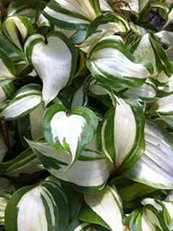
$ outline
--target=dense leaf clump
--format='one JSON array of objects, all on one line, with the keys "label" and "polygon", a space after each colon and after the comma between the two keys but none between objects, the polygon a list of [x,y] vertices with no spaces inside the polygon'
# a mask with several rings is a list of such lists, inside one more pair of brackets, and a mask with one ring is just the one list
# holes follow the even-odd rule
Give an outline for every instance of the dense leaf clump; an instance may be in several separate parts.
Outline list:
[{"label": "dense leaf clump", "polygon": [[2,0],[0,4],[0,229],[8,231],[116,231],[173,231],[173,92],[173,1],[165,0],[156,1],[152,0],[31,0]]}]

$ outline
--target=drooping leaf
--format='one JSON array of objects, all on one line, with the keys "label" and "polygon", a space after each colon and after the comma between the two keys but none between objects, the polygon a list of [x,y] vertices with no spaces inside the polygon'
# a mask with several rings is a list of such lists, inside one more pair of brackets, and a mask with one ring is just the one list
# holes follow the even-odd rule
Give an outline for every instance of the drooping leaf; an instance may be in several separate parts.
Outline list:
[{"label": "drooping leaf", "polygon": [[25,51],[28,58],[31,62],[39,76],[43,82],[43,88],[42,92],[45,105],[46,105],[55,98],[58,94],[68,83],[70,78],[74,75],[75,71],[77,55],[76,51],[69,39],[66,36],[59,32],[53,32],[48,34],[46,40],[43,36],[39,34],[33,35],[29,37],[25,44]]},{"label": "drooping leaf", "polygon": [[116,36],[112,36],[104,39],[94,45],[88,54],[88,67],[91,71],[92,75],[97,81],[116,89],[119,88],[132,87],[136,87],[142,85],[147,77],[150,77],[152,73],[152,69],[150,65],[145,65],[142,63],[136,62],[134,58],[126,48],[125,50],[125,45],[121,42],[116,40]]}]

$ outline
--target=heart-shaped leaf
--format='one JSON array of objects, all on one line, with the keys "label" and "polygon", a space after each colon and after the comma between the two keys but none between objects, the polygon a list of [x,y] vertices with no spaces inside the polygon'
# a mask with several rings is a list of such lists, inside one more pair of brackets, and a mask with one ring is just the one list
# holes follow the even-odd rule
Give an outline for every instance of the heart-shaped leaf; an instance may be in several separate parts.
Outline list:
[{"label": "heart-shaped leaf", "polygon": [[76,108],[69,113],[63,105],[54,105],[48,109],[45,114],[43,120],[44,135],[49,144],[53,146],[58,149],[61,148],[66,151],[68,151],[71,155],[71,161],[72,163],[77,159],[84,148],[93,138],[98,125],[98,121],[97,117],[90,109],[83,107]]},{"label": "heart-shaped leaf", "polygon": [[38,34],[30,36],[26,42],[25,47],[25,51],[28,58],[31,62],[43,82],[43,88],[42,92],[43,96],[43,100],[46,105],[51,101],[58,95],[59,91],[65,87],[74,73],[76,68],[77,54],[75,49],[70,41],[66,36],[59,32],[53,32],[48,34],[46,39],[41,35]]}]

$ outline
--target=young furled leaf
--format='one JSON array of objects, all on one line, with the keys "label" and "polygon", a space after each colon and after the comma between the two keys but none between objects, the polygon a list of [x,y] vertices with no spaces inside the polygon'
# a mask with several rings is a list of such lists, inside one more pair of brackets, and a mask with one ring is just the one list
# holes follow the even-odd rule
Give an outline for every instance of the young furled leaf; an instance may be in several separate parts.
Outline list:
[{"label": "young furled leaf", "polygon": [[75,72],[76,67],[77,55],[76,51],[69,39],[63,34],[59,32],[52,32],[47,35],[46,40],[42,35],[38,34],[33,35],[29,37],[25,44],[25,52],[28,58],[31,62],[39,76],[43,82],[43,88],[42,92],[43,96],[43,99],[45,106],[55,98],[58,94],[67,84]]},{"label": "young furled leaf", "polygon": [[70,1],[72,0],[51,0],[47,6],[44,10],[44,14],[48,19],[54,23],[59,27],[70,29],[83,29],[87,27],[91,21],[92,21],[98,16],[101,14],[99,2],[98,0],[79,0],[81,1],[76,0]]},{"label": "young furled leaf", "polygon": [[[8,17],[3,24],[3,31],[5,34],[18,48],[23,49],[23,44],[26,38],[34,32],[34,30],[31,22],[28,18],[19,16],[10,16],[12,17]],[[22,45],[21,43],[22,41]]]},{"label": "young furled leaf", "polygon": [[7,206],[5,214],[5,227],[6,231],[24,231],[22,230],[29,231],[33,230],[42,231],[62,231],[67,230],[68,226],[68,204],[66,196],[55,180],[48,179],[43,181],[36,187],[31,186],[25,187],[17,191],[11,198]]},{"label": "young furled leaf", "polygon": [[139,104],[130,105],[126,103],[123,99],[117,99],[116,107],[109,110],[105,116],[101,128],[101,143],[102,149],[105,154],[115,166],[115,167],[120,169],[120,171],[125,171],[136,163],[142,154],[144,147],[144,116],[141,108]]},{"label": "young furled leaf", "polygon": [[108,228],[113,231],[124,231],[123,221],[122,216],[123,214],[122,209],[122,205],[121,200],[114,186],[107,186],[101,191],[94,195],[84,195],[84,200],[87,205],[91,209],[86,212],[84,211],[83,215],[81,210],[81,215],[79,215],[79,219],[84,221],[93,223],[94,222],[92,218],[92,212],[90,214],[90,210],[92,210],[94,212],[95,216],[98,216],[103,222],[99,221],[99,225],[103,225],[103,227]]},{"label": "young furled leaf", "polygon": [[70,153],[71,157],[71,164],[79,158],[80,154],[85,147],[93,138],[95,134],[98,124],[98,120],[96,115],[89,109],[82,107],[76,108],[69,112],[67,110],[63,105],[57,105],[59,104],[51,106],[44,115],[43,119],[43,123],[44,135],[49,144],[53,146],[58,149],[60,148]]}]

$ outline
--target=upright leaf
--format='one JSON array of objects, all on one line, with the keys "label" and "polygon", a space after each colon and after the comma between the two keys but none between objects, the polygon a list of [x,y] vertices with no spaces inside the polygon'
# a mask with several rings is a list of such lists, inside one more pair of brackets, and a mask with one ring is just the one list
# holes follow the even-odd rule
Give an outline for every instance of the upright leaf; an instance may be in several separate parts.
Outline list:
[{"label": "upright leaf", "polygon": [[58,231],[56,230],[62,231],[67,230],[68,224],[68,205],[66,197],[64,193],[57,183],[49,179],[41,182],[38,186],[34,187],[33,186],[25,187],[17,191],[11,198],[7,206],[5,216],[5,227],[7,231],[12,231],[10,230],[19,231],[24,231],[22,230],[28,231],[32,230],[43,231]]},{"label": "upright leaf", "polygon": [[102,124],[101,131],[101,143],[103,151],[106,155],[114,164],[116,168],[120,168],[120,171],[126,171],[128,168],[133,166],[140,157],[143,151],[144,147],[144,116],[142,110],[138,104],[131,105],[127,104],[124,100],[117,98],[117,102],[116,107],[109,110],[105,116]]},{"label": "upright leaf", "polygon": [[[122,231],[124,230],[122,216],[122,207],[121,200],[114,186],[106,186],[104,190],[95,195],[85,195],[84,198],[85,202],[95,214],[101,218],[107,225],[112,231],[116,231],[117,230]],[[90,222],[90,217],[88,213],[88,217],[85,218],[86,217],[82,217],[82,219],[86,219],[87,218],[88,222]]]}]

